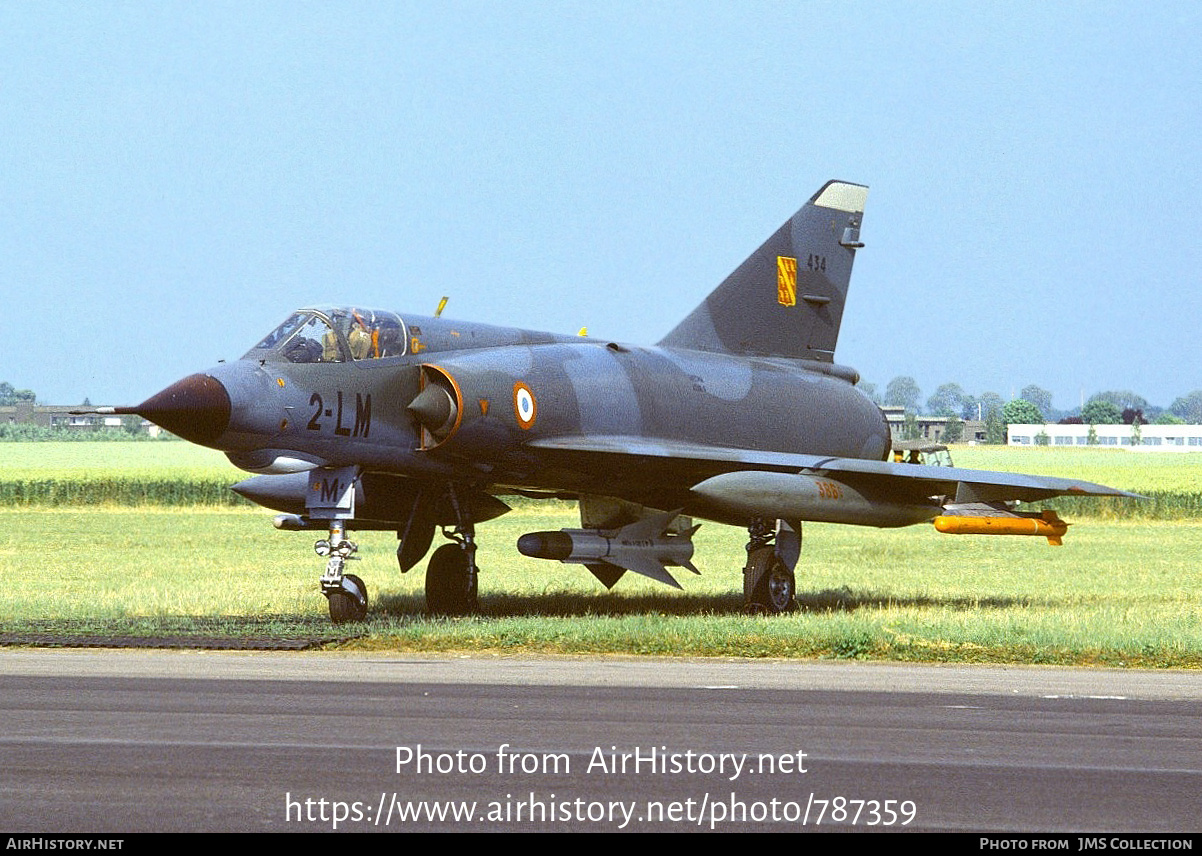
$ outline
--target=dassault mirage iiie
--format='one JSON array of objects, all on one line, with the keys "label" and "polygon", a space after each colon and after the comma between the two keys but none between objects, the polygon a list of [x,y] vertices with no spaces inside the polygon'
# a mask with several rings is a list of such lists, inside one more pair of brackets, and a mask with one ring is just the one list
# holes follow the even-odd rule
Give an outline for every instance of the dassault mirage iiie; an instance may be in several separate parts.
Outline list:
[{"label": "dassault mirage iiie", "polygon": [[139,414],[193,442],[221,450],[238,466],[258,475],[233,486],[239,494],[280,512],[279,529],[323,531],[315,550],[328,560],[320,583],[334,621],[360,620],[367,613],[367,588],[345,565],[358,548],[347,536],[352,528],[396,530],[400,569],[407,572],[427,555],[437,529],[449,540],[430,555],[425,580],[427,607],[435,613],[466,613],[477,606],[476,525],[508,511],[500,495],[578,500],[581,528],[523,534],[516,545],[523,555],[583,565],[609,588],[629,571],[678,587],[668,566],[699,572],[692,562],[694,517],[739,526],[749,532],[743,592],[749,608],[778,613],[793,607],[803,520],[894,528],[933,520],[940,531],[1042,535],[1057,544],[1066,527],[1054,514],[1015,511],[1015,503],[1065,494],[1131,495],[1108,487],[1074,480],[928,466],[891,460],[891,435],[881,410],[856,387],[858,372],[833,361],[867,194],[863,185],[831,180],[654,347],[350,307],[313,307],[297,311],[240,359],[184,378],[138,405],[112,411]]}]

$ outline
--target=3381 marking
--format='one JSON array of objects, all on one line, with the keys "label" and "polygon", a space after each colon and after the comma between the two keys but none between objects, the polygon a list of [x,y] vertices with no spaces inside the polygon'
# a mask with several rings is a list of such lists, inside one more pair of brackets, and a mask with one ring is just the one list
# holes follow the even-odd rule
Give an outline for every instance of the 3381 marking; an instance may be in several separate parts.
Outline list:
[{"label": "3381 marking", "polygon": [[843,494],[841,487],[837,483],[820,480],[815,481],[819,497],[823,499],[841,499]]}]

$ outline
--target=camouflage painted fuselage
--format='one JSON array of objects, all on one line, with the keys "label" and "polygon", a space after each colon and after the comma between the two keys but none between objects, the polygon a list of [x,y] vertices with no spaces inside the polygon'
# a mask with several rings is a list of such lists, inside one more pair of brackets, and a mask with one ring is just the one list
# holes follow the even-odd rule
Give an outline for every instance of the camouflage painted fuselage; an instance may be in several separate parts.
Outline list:
[{"label": "camouflage painted fuselage", "polygon": [[[367,472],[391,473],[421,480],[449,480],[497,493],[515,489],[618,497],[656,508],[684,508],[701,515],[687,488],[711,475],[739,468],[735,461],[689,462],[636,454],[609,455],[570,448],[574,437],[621,452],[627,442],[701,445],[732,450],[792,453],[884,460],[890,435],[879,409],[853,386],[854,373],[842,367],[774,358],[750,359],[683,349],[632,346],[428,318],[410,319],[416,355],[332,364],[294,364],[251,351],[243,360],[207,372],[229,390],[233,404],[227,431],[212,443],[244,468],[268,470],[277,457],[298,458],[325,467],[357,465]],[[440,437],[428,434],[408,406],[428,383],[443,384],[454,403],[454,423]],[[567,447],[539,446],[561,438]]]},{"label": "camouflage painted fuselage", "polygon": [[476,603],[475,525],[509,510],[496,496],[512,493],[579,500],[582,528],[525,534],[516,546],[526,556],[582,564],[608,587],[628,570],[674,586],[668,565],[698,571],[692,563],[692,516],[746,527],[749,537],[743,589],[749,606],[777,611],[790,609],[803,520],[895,528],[950,515],[954,532],[1016,531],[1014,521],[1058,544],[1064,523],[1013,510],[1012,504],[1063,494],[1126,495],[1121,491],[1076,480],[890,462],[890,433],[881,411],[855,387],[858,375],[833,361],[868,191],[862,185],[831,180],[654,346],[645,347],[354,307],[316,307],[295,312],[240,360],[187,377],[138,405],[111,412],[140,414],[193,441],[225,451],[235,464],[259,475],[233,486],[241,495],[282,512],[275,525],[288,529],[328,529],[330,538],[315,545],[329,560],[321,583],[335,621],[362,618],[368,606],[363,581],[341,570],[356,546],[344,537],[346,528],[396,529],[400,570],[409,570],[427,553],[437,526],[455,543],[435,549],[426,572],[427,601],[433,611],[466,612]]}]

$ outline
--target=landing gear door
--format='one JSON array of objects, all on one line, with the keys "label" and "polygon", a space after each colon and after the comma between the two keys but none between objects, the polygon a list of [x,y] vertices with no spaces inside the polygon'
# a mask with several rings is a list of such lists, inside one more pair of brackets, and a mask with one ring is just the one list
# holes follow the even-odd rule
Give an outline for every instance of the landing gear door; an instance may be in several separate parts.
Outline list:
[{"label": "landing gear door", "polygon": [[307,515],[314,519],[349,520],[354,518],[356,486],[360,468],[354,466],[334,468],[319,468],[310,471],[306,501]]}]

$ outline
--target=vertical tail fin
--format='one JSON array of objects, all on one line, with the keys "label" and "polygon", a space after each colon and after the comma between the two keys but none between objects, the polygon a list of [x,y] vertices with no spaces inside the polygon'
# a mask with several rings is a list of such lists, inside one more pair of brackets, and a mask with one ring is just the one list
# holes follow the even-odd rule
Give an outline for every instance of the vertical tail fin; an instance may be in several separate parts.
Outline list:
[{"label": "vertical tail fin", "polygon": [[868,190],[867,186],[830,180],[786,223],[717,287],[693,312],[657,344],[664,346],[747,355],[775,356],[832,362],[856,249],[860,247],[859,231]]}]

